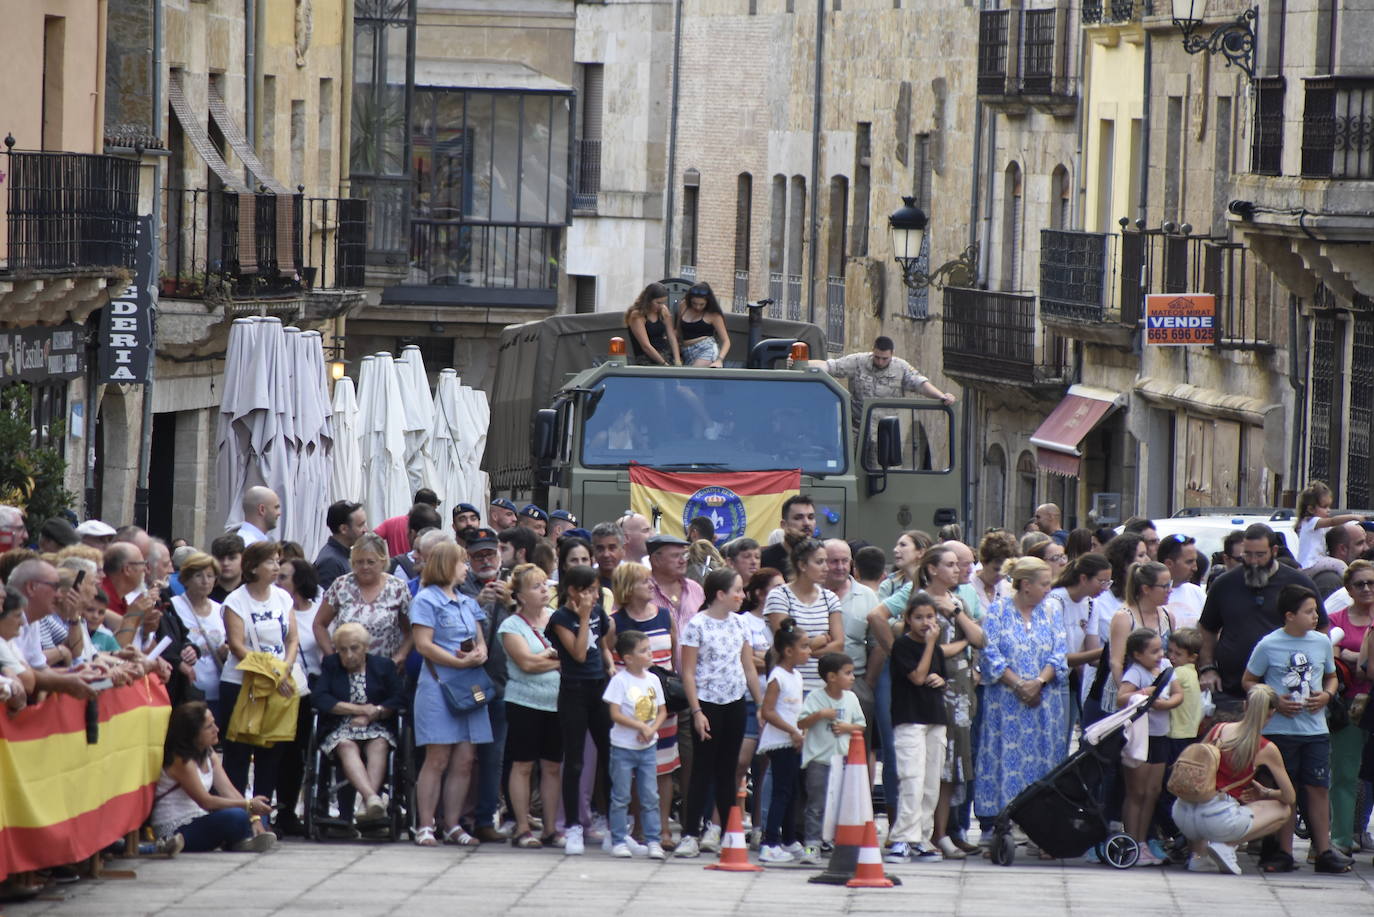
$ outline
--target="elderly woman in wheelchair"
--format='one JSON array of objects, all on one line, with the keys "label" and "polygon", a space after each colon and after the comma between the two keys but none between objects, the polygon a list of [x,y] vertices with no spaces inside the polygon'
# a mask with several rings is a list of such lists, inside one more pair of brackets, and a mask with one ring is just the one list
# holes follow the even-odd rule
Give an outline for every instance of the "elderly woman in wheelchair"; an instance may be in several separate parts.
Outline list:
[{"label": "elderly woman in wheelchair", "polygon": [[395,718],[405,703],[404,683],[391,659],[367,653],[372,637],[362,625],[348,622],[338,627],[333,636],[334,653],[323,658],[320,673],[314,680],[311,699],[321,718],[318,730],[321,753],[335,756],[344,776],[356,790],[365,807],[358,817],[359,823],[383,821],[387,816],[389,801],[385,796],[389,752],[397,745]]}]

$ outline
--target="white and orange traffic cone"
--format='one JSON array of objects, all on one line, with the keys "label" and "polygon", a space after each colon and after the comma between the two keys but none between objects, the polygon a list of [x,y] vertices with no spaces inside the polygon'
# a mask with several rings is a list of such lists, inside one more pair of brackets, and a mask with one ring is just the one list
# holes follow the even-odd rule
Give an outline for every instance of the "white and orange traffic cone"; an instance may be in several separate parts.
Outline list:
[{"label": "white and orange traffic cone", "polygon": [[900,883],[900,880],[885,874],[874,821],[870,819],[865,827],[863,841],[858,853],[856,866],[853,877],[848,880],[846,886],[852,888],[889,888]]},{"label": "white and orange traffic cone", "polygon": [[724,871],[749,872],[763,871],[763,867],[750,863],[748,856],[748,844],[744,834],[742,812],[745,799],[745,783],[741,781],[735,806],[731,807],[727,820],[726,830],[722,838],[720,857],[717,863],[708,864],[703,868]]},{"label": "white and orange traffic cone", "polygon": [[901,881],[884,874],[873,814],[865,744],[862,732],[851,737],[839,794],[833,850],[825,871],[809,879],[810,883],[840,885],[855,887],[892,887]]}]

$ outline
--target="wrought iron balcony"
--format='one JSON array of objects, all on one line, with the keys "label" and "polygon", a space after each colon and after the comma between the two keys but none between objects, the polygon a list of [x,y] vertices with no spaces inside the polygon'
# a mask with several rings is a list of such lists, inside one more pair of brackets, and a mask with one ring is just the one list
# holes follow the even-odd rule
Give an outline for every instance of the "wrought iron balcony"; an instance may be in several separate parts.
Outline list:
[{"label": "wrought iron balcony", "polygon": [[600,190],[601,174],[601,140],[581,139],[576,144],[577,165],[572,205],[574,210],[595,212],[597,208],[597,196]]},{"label": "wrought iron balcony", "polygon": [[1302,174],[1308,178],[1374,179],[1374,77],[1333,77],[1306,80],[1303,122],[1302,157]]},{"label": "wrought iron balcony", "polygon": [[1103,25],[1122,24],[1140,21],[1142,15],[1148,12],[1146,3],[1142,0],[1084,0],[1081,11],[1081,22],[1086,25]]},{"label": "wrought iron balcony", "polygon": [[1009,112],[1021,111],[1033,107],[1061,116],[1072,114],[1076,106],[1076,85],[1069,53],[1070,46],[1067,10],[1062,7],[1030,10],[983,10],[980,15],[977,93],[985,103]]},{"label": "wrought iron balcony", "polygon": [[1134,327],[1141,314],[1139,282],[1142,250],[1131,233],[1123,237],[1115,234],[1060,230],[1041,230],[1041,282],[1040,309],[1046,321],[1059,320],[1087,323],[1117,322]]},{"label": "wrought iron balcony", "polygon": [[[403,290],[396,293],[396,297],[414,300],[417,294],[416,287],[447,288],[455,295],[444,297],[438,289],[432,290],[439,299],[460,303],[472,297],[463,295],[461,288],[475,288],[474,293],[485,302],[497,299],[508,305],[554,305],[560,269],[561,227],[540,225],[475,224],[438,220],[411,219],[412,240],[410,266]],[[509,291],[510,295],[502,298],[498,291]]]},{"label": "wrought iron balcony", "polygon": [[827,326],[826,330],[828,350],[832,353],[843,353],[846,340],[845,284],[845,278],[841,275],[832,275],[827,277]]},{"label": "wrought iron balcony", "polygon": [[310,290],[359,289],[363,286],[367,223],[367,201],[358,199],[307,198],[302,194],[288,196],[266,193],[243,195],[219,189],[166,189],[165,200],[166,231],[163,242],[160,282],[165,297],[227,301],[263,297],[293,297]]},{"label": "wrought iron balcony", "polygon": [[784,275],[779,272],[769,272],[769,297],[771,304],[768,308],[768,318],[782,318],[784,297]]},{"label": "wrought iron balcony", "polygon": [[943,369],[949,375],[999,383],[1020,385],[1061,381],[1065,372],[1064,348],[1049,336],[1043,336],[1037,331],[1035,295],[1027,294],[947,287],[943,291]]},{"label": "wrought iron balcony", "polygon": [[732,311],[736,313],[744,313],[748,302],[749,284],[749,270],[735,270],[734,275],[734,281],[732,293]]},{"label": "wrought iron balcony", "polygon": [[69,274],[92,274],[132,265],[135,250],[139,175],[137,161],[106,155],[12,150],[6,153],[7,166],[4,171],[5,239],[0,264],[0,277],[19,277]]},{"label": "wrought iron balcony", "polygon": [[787,274],[786,296],[787,306],[786,311],[788,319],[794,321],[802,321],[802,300],[803,278],[802,274]]},{"label": "wrought iron balcony", "polygon": [[979,19],[977,89],[979,96],[999,96],[1006,93],[1009,68],[1009,35],[1011,10],[980,10]]}]

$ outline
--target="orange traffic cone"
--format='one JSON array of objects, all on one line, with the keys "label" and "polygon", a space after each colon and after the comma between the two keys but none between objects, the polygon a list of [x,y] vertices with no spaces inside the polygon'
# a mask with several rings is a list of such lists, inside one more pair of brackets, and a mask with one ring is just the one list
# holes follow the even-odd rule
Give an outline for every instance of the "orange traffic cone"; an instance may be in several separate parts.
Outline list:
[{"label": "orange traffic cone", "polygon": [[891,887],[901,882],[883,873],[874,820],[867,764],[867,753],[862,733],[856,733],[851,738],[838,800],[834,847],[825,871],[807,881],[818,884],[847,885],[854,887]]},{"label": "orange traffic cone", "polygon": [[858,852],[856,868],[853,877],[845,884],[851,888],[889,888],[901,883],[896,878],[885,875],[883,866],[881,851],[878,845],[875,822],[870,819],[865,827],[863,843]]},{"label": "orange traffic cone", "polygon": [[732,807],[728,816],[726,830],[723,836],[719,862],[707,865],[703,868],[716,870],[744,872],[763,871],[763,867],[750,863],[748,856],[748,845],[744,836],[742,813],[745,797],[745,783],[741,781],[737,798],[737,804]]}]

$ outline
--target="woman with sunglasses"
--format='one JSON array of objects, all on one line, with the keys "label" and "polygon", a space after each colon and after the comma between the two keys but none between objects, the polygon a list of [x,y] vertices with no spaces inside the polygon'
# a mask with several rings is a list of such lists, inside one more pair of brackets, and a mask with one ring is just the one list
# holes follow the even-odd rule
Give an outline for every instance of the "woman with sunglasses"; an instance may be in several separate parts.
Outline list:
[{"label": "woman with sunglasses", "polygon": [[1167,567],[1171,578],[1171,587],[1167,602],[1179,628],[1196,626],[1205,603],[1206,592],[1193,581],[1197,573],[1200,559],[1194,538],[1181,533],[1162,536],[1155,558]]},{"label": "woman with sunglasses", "polygon": [[721,367],[731,345],[723,314],[716,297],[709,285],[703,282],[693,285],[687,292],[677,318],[677,334],[682,343],[682,362],[687,365]]},{"label": "woman with sunglasses", "polygon": [[1167,654],[1170,636],[1176,625],[1166,605],[1171,584],[1169,570],[1156,560],[1133,564],[1127,572],[1123,606],[1112,618],[1109,636],[1111,678],[1108,693],[1103,694],[1104,699],[1116,697],[1123,671],[1127,666],[1126,645],[1128,634],[1139,628],[1148,628],[1160,636],[1163,651]]},{"label": "woman with sunglasses", "polygon": [[[1332,845],[1349,854],[1357,842],[1362,850],[1374,849],[1374,842],[1367,830],[1374,801],[1374,790],[1369,781],[1363,781],[1363,795],[1359,777],[1366,738],[1359,717],[1352,716],[1346,728],[1331,732],[1331,782],[1330,793]],[[1351,674],[1343,696],[1350,702],[1361,694],[1368,695],[1372,687],[1370,678],[1374,665],[1369,664],[1371,623],[1374,623],[1374,563],[1362,559],[1351,562],[1345,571],[1343,582],[1353,604],[1329,615],[1332,635],[1338,627],[1344,634],[1333,648],[1337,660],[1349,666]]]}]

